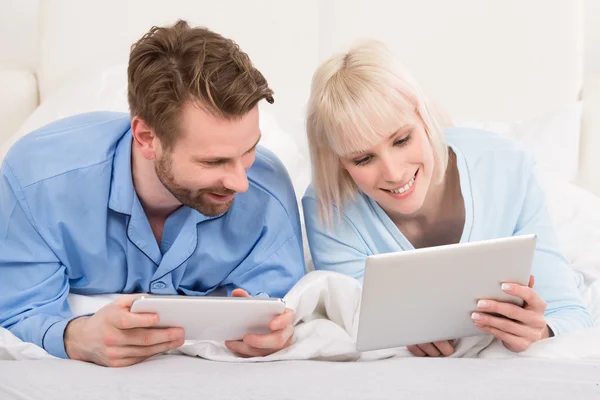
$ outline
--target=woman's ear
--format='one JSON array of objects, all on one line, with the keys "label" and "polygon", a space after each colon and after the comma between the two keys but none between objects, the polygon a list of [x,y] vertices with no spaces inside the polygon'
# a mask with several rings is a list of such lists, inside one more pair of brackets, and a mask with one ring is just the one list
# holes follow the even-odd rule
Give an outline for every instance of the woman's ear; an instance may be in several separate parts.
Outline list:
[{"label": "woman's ear", "polygon": [[136,116],[132,118],[131,127],[134,143],[140,151],[144,158],[148,160],[154,160],[157,156],[156,145],[158,141],[155,140],[156,136],[151,128],[147,125],[145,121]]}]

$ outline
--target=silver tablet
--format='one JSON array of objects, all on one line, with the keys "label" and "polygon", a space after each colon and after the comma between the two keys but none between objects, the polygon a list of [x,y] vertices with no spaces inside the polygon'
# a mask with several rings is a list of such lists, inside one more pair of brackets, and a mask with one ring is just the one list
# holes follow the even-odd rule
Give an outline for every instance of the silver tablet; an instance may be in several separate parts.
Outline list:
[{"label": "silver tablet", "polygon": [[491,299],[510,302],[522,306],[523,301],[502,291],[501,286],[504,281],[528,285],[536,243],[536,235],[521,235],[511,237],[375,255],[367,257],[366,261],[357,340],[357,351],[364,351],[418,344],[485,334],[474,326],[471,316],[479,299]]},{"label": "silver tablet", "polygon": [[130,312],[141,313],[155,313],[159,315],[160,321],[157,327],[180,327],[184,329],[186,340],[212,340],[216,341],[235,340],[241,340],[246,333],[266,334],[273,332],[268,328],[271,320],[285,311],[286,305],[282,299],[274,298],[224,297],[173,296],[144,295],[133,301]]}]

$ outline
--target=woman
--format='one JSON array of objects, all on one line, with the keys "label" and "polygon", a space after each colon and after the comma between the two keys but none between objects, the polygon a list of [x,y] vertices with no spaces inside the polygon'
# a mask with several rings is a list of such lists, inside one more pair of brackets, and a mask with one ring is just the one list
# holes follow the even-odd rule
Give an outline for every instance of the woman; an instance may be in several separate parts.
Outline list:
[{"label": "woman", "polygon": [[[537,283],[533,291],[533,275],[528,286],[503,285],[503,290],[526,301],[525,307],[483,299],[476,304],[480,310],[505,315],[508,319],[476,312],[472,316],[473,322],[479,329],[496,337],[511,351],[518,352],[525,350],[536,341],[593,325],[590,315],[581,302],[576,279],[558,245],[557,237],[545,204],[544,194],[534,174],[534,160],[517,142],[489,132],[462,128],[448,128],[442,131],[439,121],[414,79],[401,67],[382,43],[372,41],[357,45],[346,54],[334,56],[322,64],[314,74],[308,112],[307,131],[313,166],[313,181],[303,199],[307,233],[315,268],[340,272],[354,277],[362,282],[365,257],[374,254],[532,233],[538,234],[532,271]],[[446,356],[454,353],[453,341],[409,345],[410,352],[417,356]]]}]

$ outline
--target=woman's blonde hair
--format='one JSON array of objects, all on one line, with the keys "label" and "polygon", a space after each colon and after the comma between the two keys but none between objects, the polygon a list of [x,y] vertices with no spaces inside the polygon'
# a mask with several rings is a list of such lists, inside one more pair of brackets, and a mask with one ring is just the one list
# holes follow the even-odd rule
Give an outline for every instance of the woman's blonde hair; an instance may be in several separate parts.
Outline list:
[{"label": "woman's blonde hair", "polygon": [[375,40],[368,40],[354,45],[347,53],[333,56],[320,65],[313,76],[307,116],[307,132],[313,170],[313,186],[315,191],[320,219],[330,225],[332,221],[334,206],[340,211],[345,200],[354,196],[358,190],[353,180],[340,163],[340,158],[371,148],[403,125],[410,113],[416,111],[423,121],[426,133],[433,148],[435,168],[433,179],[438,182],[443,181],[448,161],[448,153],[439,117],[435,113],[434,107],[428,103],[419,86],[407,70],[403,68],[383,43]]}]

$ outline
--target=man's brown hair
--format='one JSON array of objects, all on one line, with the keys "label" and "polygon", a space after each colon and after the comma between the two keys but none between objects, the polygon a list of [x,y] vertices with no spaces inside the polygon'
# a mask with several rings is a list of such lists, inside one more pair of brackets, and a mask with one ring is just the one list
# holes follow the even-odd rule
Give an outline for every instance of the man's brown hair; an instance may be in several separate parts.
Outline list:
[{"label": "man's brown hair", "polygon": [[141,117],[153,130],[167,149],[171,146],[179,133],[178,121],[184,104],[191,101],[195,103],[204,110],[220,118],[231,120],[245,115],[262,99],[266,99],[269,103],[273,103],[273,92],[269,87],[265,78],[252,64],[247,54],[241,51],[237,43],[203,27],[190,27],[186,21],[180,20],[171,27],[152,27],[131,49],[128,68],[128,99],[131,115]]}]

